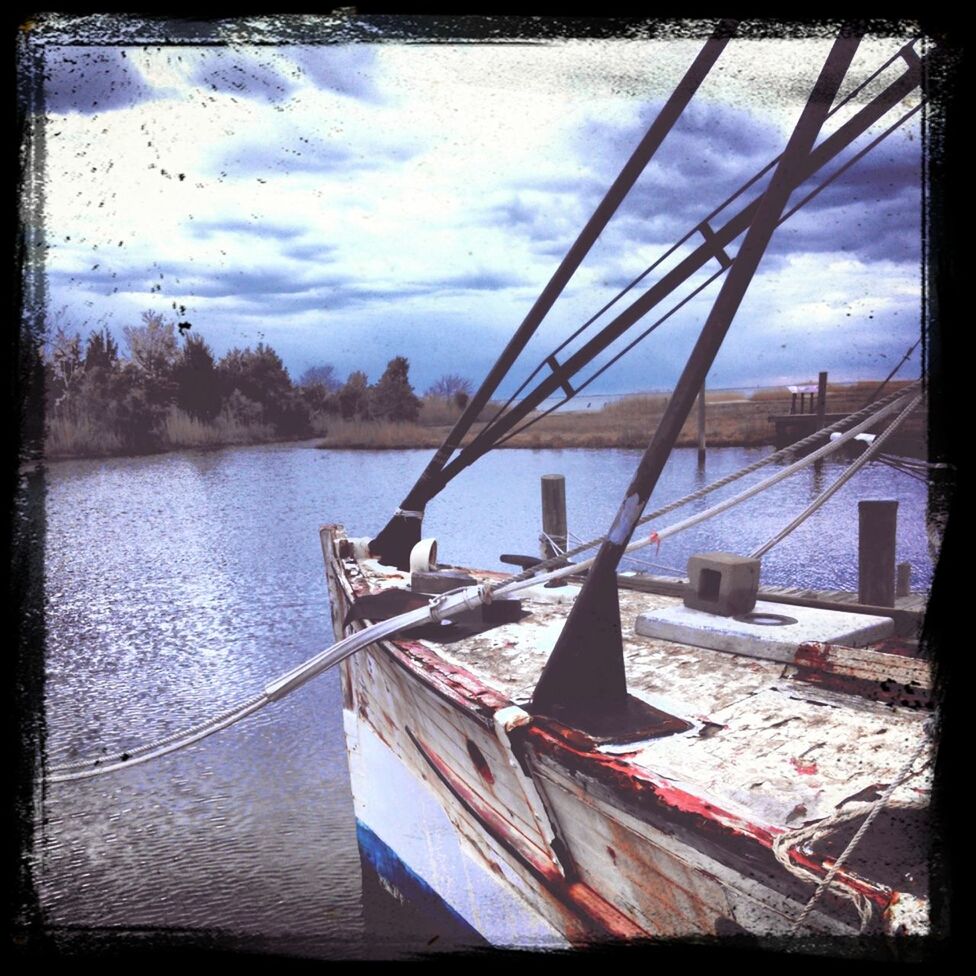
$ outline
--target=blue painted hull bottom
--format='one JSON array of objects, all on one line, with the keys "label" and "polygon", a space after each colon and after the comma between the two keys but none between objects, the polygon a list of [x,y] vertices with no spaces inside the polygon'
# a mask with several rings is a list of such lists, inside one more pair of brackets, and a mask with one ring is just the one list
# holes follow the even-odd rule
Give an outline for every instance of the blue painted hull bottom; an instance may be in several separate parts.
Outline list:
[{"label": "blue painted hull bottom", "polygon": [[395,852],[364,824],[357,820],[357,835],[363,872],[363,900],[367,940],[384,944],[392,956],[439,951],[457,951],[488,947],[489,943],[438,895],[436,891],[404,863]]}]

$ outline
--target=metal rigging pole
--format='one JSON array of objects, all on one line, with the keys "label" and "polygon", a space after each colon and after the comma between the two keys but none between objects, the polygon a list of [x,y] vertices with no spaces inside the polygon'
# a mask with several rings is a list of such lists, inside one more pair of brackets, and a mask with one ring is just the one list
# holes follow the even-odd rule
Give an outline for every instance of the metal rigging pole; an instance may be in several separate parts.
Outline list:
[{"label": "metal rigging pole", "polygon": [[[720,227],[713,227],[708,217],[696,229],[702,236],[702,244],[561,363],[549,356],[545,362],[551,371],[523,399],[501,411],[479,431],[470,444],[459,449],[460,443],[505,373],[522,350],[661,140],[665,123],[673,125],[677,106],[669,102],[613,186],[469,405],[385,528],[371,542],[371,548],[383,561],[406,568],[410,550],[419,538],[424,505],[459,473],[492,448],[519,431],[519,424],[546,399],[563,388],[569,399],[570,380],[599,354],[675,291],[713,258],[726,269],[732,266],[725,249],[745,232],[755,217],[761,197],[744,205]],[[931,54],[919,57],[912,43],[907,44],[872,76],[872,80],[899,58],[905,62],[905,71],[818,144],[793,173],[797,187],[824,168],[872,126],[919,88]],[[780,222],[811,199],[858,158],[918,110],[914,108],[852,158],[843,163],[780,218]],[[713,217],[774,166],[775,160],[712,212]],[[696,85],[703,66],[700,57],[689,71]],[[723,27],[706,46],[724,44]],[[616,354],[613,361],[643,337],[639,336],[621,353]],[[845,102],[869,83],[865,81]]]},{"label": "metal rigging pole", "polygon": [[598,727],[607,717],[627,710],[627,695],[616,574],[616,570],[706,376],[723,341],[793,190],[808,172],[814,144],[860,41],[860,35],[842,31],[830,52],[765,193],[758,201],[753,219],[660,422],[641,461],[618,512],[534,691],[533,709],[570,722],[585,729]]},{"label": "metal rigging pole", "polygon": [[420,529],[424,506],[447,483],[442,477],[443,468],[460,445],[461,441],[573,275],[624,198],[641,174],[717,60],[735,29],[735,21],[722,21],[708,40],[585,226],[501,355],[414,486],[403,500],[398,511],[370,544],[370,550],[384,562],[408,569],[411,548],[420,540]]}]

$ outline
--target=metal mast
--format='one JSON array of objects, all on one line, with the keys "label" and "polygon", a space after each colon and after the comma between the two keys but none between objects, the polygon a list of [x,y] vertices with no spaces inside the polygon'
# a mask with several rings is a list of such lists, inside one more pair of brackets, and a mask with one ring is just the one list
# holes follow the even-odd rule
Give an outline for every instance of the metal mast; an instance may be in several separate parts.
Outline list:
[{"label": "metal mast", "polygon": [[609,714],[618,714],[626,707],[627,695],[617,588],[616,569],[705,378],[724,339],[790,197],[808,163],[815,142],[861,39],[843,31],[833,46],[765,193],[758,201],[754,217],[661,420],[643,456],[614,521],[539,680],[533,698],[533,707],[585,728]]},{"label": "metal mast", "polygon": [[442,471],[462,440],[554,303],[708,74],[732,35],[736,24],[732,21],[722,21],[708,40],[585,226],[495,364],[414,486],[403,500],[398,511],[370,544],[371,551],[381,556],[382,560],[403,569],[409,568],[409,552],[420,538],[420,528],[424,505],[447,483],[442,477]]}]

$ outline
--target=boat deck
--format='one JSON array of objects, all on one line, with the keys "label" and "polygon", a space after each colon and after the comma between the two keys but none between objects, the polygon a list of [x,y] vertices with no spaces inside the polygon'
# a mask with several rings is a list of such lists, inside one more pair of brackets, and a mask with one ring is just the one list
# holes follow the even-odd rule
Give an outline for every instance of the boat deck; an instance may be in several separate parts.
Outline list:
[{"label": "boat deck", "polygon": [[[871,800],[895,778],[925,739],[923,723],[928,711],[911,699],[883,701],[825,686],[825,672],[778,660],[767,660],[641,636],[633,629],[638,613],[682,604],[679,598],[621,589],[619,596],[629,692],[656,708],[692,723],[687,731],[642,742],[601,745],[600,751],[618,756],[636,771],[644,769],[709,798],[724,809],[775,830],[791,830]],[[526,706],[543,667],[556,642],[580,585],[571,583],[557,588],[534,587],[520,592],[524,617],[460,639],[445,627],[445,640],[431,640],[428,630],[420,641],[450,664],[466,670],[514,704]],[[864,649],[848,654],[855,685],[926,684],[927,662]],[[915,774],[891,797],[894,804],[925,805],[930,787],[931,764],[917,761]],[[409,586],[409,575],[367,559],[359,564],[371,590]],[[495,581],[500,574],[472,571],[478,580]],[[826,668],[835,676],[845,668]]]}]

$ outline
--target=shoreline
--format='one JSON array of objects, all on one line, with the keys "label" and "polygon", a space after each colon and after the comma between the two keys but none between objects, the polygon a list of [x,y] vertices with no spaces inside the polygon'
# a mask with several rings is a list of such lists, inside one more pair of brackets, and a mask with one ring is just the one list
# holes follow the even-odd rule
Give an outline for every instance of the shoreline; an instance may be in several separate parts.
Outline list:
[{"label": "shoreline", "polygon": [[[337,444],[331,443],[320,434],[308,437],[288,438],[277,438],[265,441],[241,442],[202,445],[192,444],[173,446],[161,449],[134,453],[74,454],[46,455],[21,461],[18,473],[24,474],[49,463],[83,460],[106,460],[144,458],[189,451],[211,452],[233,448],[245,448],[286,444],[318,450],[351,451],[360,452],[371,451],[432,450],[441,446],[442,438],[391,444],[358,442]],[[496,450],[605,450],[609,449],[642,450],[647,447],[647,441],[629,440],[605,444],[596,437],[592,443],[560,443],[558,437],[530,443],[514,443],[501,445]],[[707,448],[752,447],[772,446],[772,440],[744,440],[708,442]],[[696,448],[696,442],[679,440],[675,448]]]},{"label": "shoreline", "polygon": [[[325,415],[318,419],[319,432],[292,436],[260,436],[268,430],[237,431],[238,436],[221,440],[216,430],[196,431],[181,444],[178,433],[165,444],[144,451],[118,450],[45,453],[20,465],[21,473],[40,463],[101,458],[145,457],[188,450],[208,451],[273,444],[301,444],[323,450],[385,451],[392,450],[435,450],[443,444],[455,417],[441,415],[427,423],[345,419]],[[646,449],[662,417],[668,396],[634,395],[592,411],[570,411],[526,418],[532,429],[519,430],[498,448],[540,450],[584,449]],[[792,413],[790,397],[777,390],[765,390],[749,398],[730,399],[717,390],[713,399],[706,398],[705,448],[774,446],[777,437],[771,418]],[[828,413],[846,413],[863,407],[864,387],[874,385],[864,382],[828,388]],[[697,411],[685,422],[675,447],[696,447],[698,443]],[[469,444],[483,424],[480,419],[461,441],[462,448]],[[483,421],[493,414],[487,407]]]},{"label": "shoreline", "polygon": [[66,461],[89,460],[104,460],[145,458],[187,451],[211,452],[233,448],[244,448],[280,444],[306,445],[311,448],[316,448],[323,435],[313,434],[294,437],[277,437],[266,440],[234,441],[219,443],[171,445],[156,449],[136,452],[126,451],[81,454],[77,453],[51,454],[44,453],[39,457],[28,458],[20,462],[19,473],[23,474],[46,464]]}]

